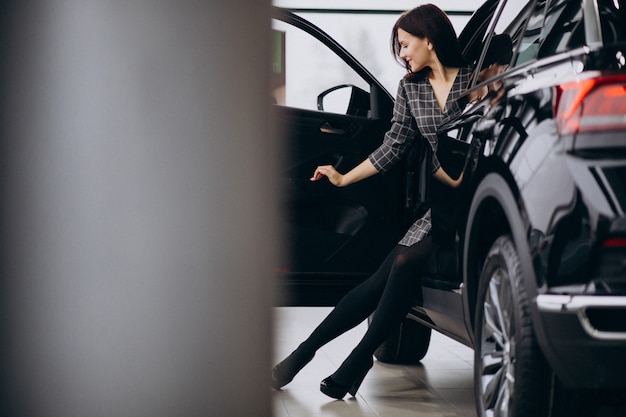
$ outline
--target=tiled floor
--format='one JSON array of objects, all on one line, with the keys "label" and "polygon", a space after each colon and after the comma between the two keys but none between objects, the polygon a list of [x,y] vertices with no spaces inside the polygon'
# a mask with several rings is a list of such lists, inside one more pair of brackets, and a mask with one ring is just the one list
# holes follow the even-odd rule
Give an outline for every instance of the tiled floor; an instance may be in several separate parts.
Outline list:
[{"label": "tiled floor", "polygon": [[[472,374],[473,353],[471,349],[433,331],[429,351],[420,366],[399,366],[376,362],[364,381],[356,397],[352,398],[349,394],[342,400],[336,401],[319,392],[319,382],[334,371],[356,344],[368,326],[364,323],[322,348],[315,357],[296,377],[292,382],[279,391],[273,391],[274,417],[332,417],[475,417]],[[282,359],[294,349],[329,312],[329,308],[289,307],[275,308],[276,333],[275,338],[275,363]]]}]

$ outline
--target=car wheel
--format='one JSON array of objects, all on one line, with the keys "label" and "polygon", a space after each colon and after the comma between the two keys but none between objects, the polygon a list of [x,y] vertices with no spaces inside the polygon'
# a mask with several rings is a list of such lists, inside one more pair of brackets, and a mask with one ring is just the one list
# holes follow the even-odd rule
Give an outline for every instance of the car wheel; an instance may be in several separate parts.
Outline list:
[{"label": "car wheel", "polygon": [[431,329],[409,318],[405,318],[401,323],[398,329],[392,333],[382,345],[376,350],[374,355],[379,361],[394,364],[417,364],[427,353],[430,341],[431,333]]},{"label": "car wheel", "polygon": [[550,380],[550,372],[536,341],[531,319],[528,296],[522,279],[520,260],[514,244],[509,236],[502,236],[496,240],[491,248],[481,273],[477,303],[475,337],[474,383],[477,412],[479,417],[530,417],[547,416],[551,389]]}]

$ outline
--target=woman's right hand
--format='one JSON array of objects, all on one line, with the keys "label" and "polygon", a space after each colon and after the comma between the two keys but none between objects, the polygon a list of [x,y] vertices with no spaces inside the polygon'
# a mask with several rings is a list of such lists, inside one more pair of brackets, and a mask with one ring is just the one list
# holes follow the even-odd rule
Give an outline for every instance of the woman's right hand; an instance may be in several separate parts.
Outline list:
[{"label": "woman's right hand", "polygon": [[464,172],[461,172],[460,176],[456,179],[454,179],[447,174],[444,169],[441,167],[432,175],[437,179],[443,183],[453,188],[457,187],[461,184],[463,180]]},{"label": "woman's right hand", "polygon": [[343,186],[343,180],[344,176],[338,172],[336,170],[332,165],[325,165],[323,166],[318,166],[310,179],[312,181],[317,181],[323,178],[323,177],[327,177],[330,182],[334,185],[338,187]]}]

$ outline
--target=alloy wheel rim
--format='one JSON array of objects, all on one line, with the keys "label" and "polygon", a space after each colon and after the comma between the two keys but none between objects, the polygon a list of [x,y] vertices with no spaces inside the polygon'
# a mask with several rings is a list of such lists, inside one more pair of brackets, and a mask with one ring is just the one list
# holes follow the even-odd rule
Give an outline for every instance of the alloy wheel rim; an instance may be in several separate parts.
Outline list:
[{"label": "alloy wheel rim", "polygon": [[513,297],[508,274],[500,268],[493,272],[488,287],[483,308],[483,317],[480,350],[480,399],[486,417],[508,417],[510,413],[510,405],[514,391],[515,379],[515,329],[513,321]]}]

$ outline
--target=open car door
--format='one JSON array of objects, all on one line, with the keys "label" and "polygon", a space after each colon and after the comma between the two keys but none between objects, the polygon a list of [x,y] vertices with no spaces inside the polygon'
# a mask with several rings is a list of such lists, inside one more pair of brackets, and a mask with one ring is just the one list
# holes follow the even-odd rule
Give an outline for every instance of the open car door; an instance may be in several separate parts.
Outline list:
[{"label": "open car door", "polygon": [[[273,28],[275,37],[273,95],[277,125],[285,138],[285,157],[281,180],[283,188],[287,255],[278,269],[286,298],[283,304],[312,305],[332,305],[349,289],[371,274],[398,239],[402,230],[403,176],[401,167],[384,175],[378,175],[345,188],[334,187],[325,179],[315,182],[309,180],[318,165],[332,165],[343,174],[361,162],[382,143],[385,132],[389,129],[392,115],[393,99],[377,80],[344,49],[319,29],[295,14],[276,8],[274,12]],[[291,53],[298,55],[298,60],[289,60]]]}]

